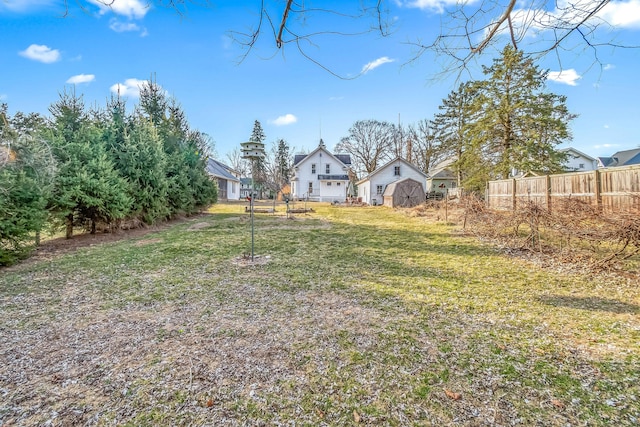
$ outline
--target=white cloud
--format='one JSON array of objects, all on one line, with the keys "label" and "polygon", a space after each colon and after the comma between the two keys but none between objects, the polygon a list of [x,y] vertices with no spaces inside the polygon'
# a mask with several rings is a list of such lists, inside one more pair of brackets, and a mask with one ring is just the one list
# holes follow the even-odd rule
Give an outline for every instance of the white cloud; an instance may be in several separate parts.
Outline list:
[{"label": "white cloud", "polygon": [[26,50],[19,52],[20,55],[29,59],[45,63],[52,63],[60,60],[61,56],[60,52],[56,49],[52,49],[45,45],[31,44]]},{"label": "white cloud", "polygon": [[110,29],[116,32],[125,32],[140,31],[140,27],[136,23],[132,22],[122,22],[115,19],[111,19],[109,27]]},{"label": "white cloud", "polygon": [[640,28],[640,0],[631,0],[627,1],[611,1],[604,7],[598,15],[600,17],[616,28]]},{"label": "white cloud", "polygon": [[282,126],[291,124],[296,123],[298,119],[295,115],[291,114],[286,114],[284,115],[279,117],[272,121],[270,122],[273,124],[277,126]]},{"label": "white cloud", "polygon": [[611,70],[616,68],[615,65],[611,64],[606,64],[605,66],[604,64],[603,70],[606,71]]},{"label": "white cloud", "polygon": [[[451,6],[460,5],[461,1],[457,0],[396,0],[396,4],[402,7],[414,8],[418,8],[422,10],[432,10],[437,12],[442,13],[446,7]],[[464,4],[469,5],[475,3],[475,0],[471,0]]]},{"label": "white cloud", "polygon": [[577,86],[577,81],[582,77],[573,69],[566,69],[568,70],[556,71],[552,71],[548,73],[547,80],[555,81],[555,82],[572,86]]},{"label": "white cloud", "polygon": [[120,0],[109,2],[105,4],[104,0],[88,0],[93,4],[99,7],[102,14],[106,14],[110,11],[118,15],[126,16],[130,19],[143,19],[150,7],[148,3],[138,0]]},{"label": "white cloud", "polygon": [[[587,19],[589,25],[598,26],[604,21],[617,29],[623,28],[640,29],[640,0],[614,1],[610,2],[594,16],[589,16],[593,9],[595,3],[591,0],[574,0],[570,4],[569,0],[557,0],[555,8],[551,10],[539,9],[529,9],[515,8],[511,14],[511,22],[517,40],[526,37],[535,38],[554,28],[566,28],[573,25],[577,26]],[[509,30],[506,21],[500,28],[497,34],[504,34]],[[484,38],[493,26],[487,26],[482,34]]]},{"label": "white cloud", "polygon": [[0,94],[0,101],[3,101],[8,99],[8,96],[5,94]]},{"label": "white cloud", "polygon": [[335,96],[333,97],[329,97],[329,100],[332,101],[339,101],[344,99],[344,96]]},{"label": "white cloud", "polygon": [[140,95],[140,91],[141,87],[148,84],[148,80],[141,80],[133,78],[129,78],[131,79],[126,79],[124,83],[119,83],[115,84],[110,87],[111,93],[118,94],[122,97],[130,96],[131,97],[138,98]]},{"label": "white cloud", "polygon": [[609,125],[607,124],[605,124],[604,127],[605,129],[609,129]]},{"label": "white cloud", "polygon": [[95,75],[91,74],[81,74],[70,77],[66,82],[66,83],[72,84],[76,84],[89,83],[95,80]]},{"label": "white cloud", "polygon": [[365,74],[374,69],[386,63],[394,62],[395,60],[389,58],[385,56],[377,59],[364,65],[361,71],[361,74]]}]

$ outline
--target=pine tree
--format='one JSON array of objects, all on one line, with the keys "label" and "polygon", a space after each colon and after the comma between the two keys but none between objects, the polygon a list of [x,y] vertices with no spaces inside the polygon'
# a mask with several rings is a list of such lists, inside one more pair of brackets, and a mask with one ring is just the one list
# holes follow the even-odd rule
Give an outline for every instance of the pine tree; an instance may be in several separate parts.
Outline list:
[{"label": "pine tree", "polygon": [[61,95],[61,99],[50,107],[54,122],[51,138],[53,150],[58,162],[58,173],[51,201],[51,208],[56,218],[66,224],[67,238],[71,237],[74,225],[88,226],[93,234],[99,221],[109,224],[126,216],[129,212],[131,201],[126,192],[126,181],[121,177],[107,153],[101,130],[89,121],[81,98],[65,92]]},{"label": "pine tree", "polygon": [[[38,130],[36,125],[27,131],[22,127],[14,127],[12,118],[8,117],[7,105],[3,103],[0,107],[0,265],[9,265],[29,252],[34,233],[38,236],[45,223],[47,216],[46,205],[52,182],[55,176],[55,163],[51,155],[48,145],[35,135]],[[23,123],[24,114],[18,113],[18,121]]]},{"label": "pine tree", "polygon": [[435,115],[433,123],[434,133],[444,157],[452,160],[450,166],[455,172],[458,186],[470,187],[468,182],[464,182],[465,178],[475,175],[477,171],[473,172],[466,167],[478,161],[476,152],[473,148],[471,130],[477,119],[477,105],[475,101],[477,94],[477,83],[470,82],[460,84],[457,89],[451,92],[439,107],[440,112]]},{"label": "pine tree", "polygon": [[566,157],[555,149],[556,145],[571,138],[567,123],[576,116],[569,113],[565,103],[565,97],[543,92],[547,75],[536,66],[531,58],[525,57],[521,51],[516,51],[511,45],[507,45],[499,58],[495,59],[491,67],[483,67],[483,71],[489,78],[481,83],[478,108],[483,114],[473,130],[484,158],[491,166],[491,178],[507,178],[512,170],[549,172],[562,170],[562,165]]},{"label": "pine tree", "polygon": [[155,127],[151,125],[149,120],[140,116],[128,118],[124,115],[124,104],[120,102],[112,102],[110,106],[111,122],[105,132],[105,141],[111,156],[114,160],[115,166],[128,183],[127,192],[132,200],[131,215],[147,224],[152,224],[168,217],[170,213],[168,197],[168,183],[166,175],[166,155]]}]

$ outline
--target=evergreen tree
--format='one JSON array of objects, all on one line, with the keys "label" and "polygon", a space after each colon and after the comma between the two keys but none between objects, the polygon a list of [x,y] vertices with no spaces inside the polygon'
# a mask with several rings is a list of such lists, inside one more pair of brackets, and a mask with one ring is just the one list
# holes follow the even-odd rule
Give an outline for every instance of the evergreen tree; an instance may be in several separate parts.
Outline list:
[{"label": "evergreen tree", "polygon": [[[259,158],[251,161],[251,173],[254,185],[257,189],[261,189],[266,186],[268,181],[267,170],[264,159]],[[266,138],[260,122],[255,120],[253,129],[249,140],[253,142],[263,143]]]},{"label": "evergreen tree", "polygon": [[281,188],[288,183],[290,178],[291,172],[291,162],[290,147],[284,139],[279,139],[277,144],[276,159],[277,168],[278,176],[278,180]]},{"label": "evergreen tree", "polygon": [[120,173],[128,181],[127,192],[132,200],[131,215],[149,225],[168,217],[170,213],[168,195],[168,181],[166,175],[166,155],[156,130],[146,118],[139,117],[128,119],[124,116],[123,104],[117,102],[110,105],[110,111],[112,116],[110,125],[105,132],[105,141],[116,167]]},{"label": "evergreen tree", "polygon": [[167,205],[169,209],[169,215],[180,214],[184,213],[189,214],[217,200],[217,190],[206,173],[206,150],[202,145],[204,141],[199,132],[191,130],[183,110],[176,100],[167,98],[164,91],[155,81],[151,80],[141,88],[139,112],[140,116],[146,118],[155,129],[162,144],[165,155],[165,166]]},{"label": "evergreen tree", "polygon": [[106,150],[101,130],[89,121],[81,98],[65,92],[61,95],[61,99],[50,107],[54,123],[51,138],[54,153],[58,162],[58,175],[51,200],[51,207],[55,217],[66,224],[67,238],[71,237],[74,225],[88,226],[93,234],[96,230],[96,223],[101,222],[109,224],[128,215],[131,201],[126,192],[127,184],[117,171]]},{"label": "evergreen tree", "polygon": [[[22,128],[15,128],[11,125],[13,121],[7,114],[7,104],[0,104],[0,265],[8,265],[27,254],[31,246],[29,242],[33,242],[33,235],[39,236],[47,217],[46,205],[52,182],[55,176],[55,163],[51,155],[48,145],[34,135],[38,131],[35,127],[27,132]],[[17,113],[18,121],[27,116]]]},{"label": "evergreen tree", "polygon": [[453,169],[456,175],[458,186],[469,187],[469,182],[464,182],[465,178],[474,176],[477,171],[472,172],[466,167],[478,161],[475,151],[472,146],[472,139],[471,130],[478,119],[476,99],[477,95],[477,83],[470,82],[460,84],[457,89],[451,92],[439,107],[440,112],[434,116],[433,127],[434,135],[438,142],[441,151],[444,157],[452,161],[449,167]]},{"label": "evergreen tree", "polygon": [[521,51],[516,51],[511,45],[507,45],[499,58],[495,59],[491,67],[483,67],[483,72],[489,77],[480,85],[480,96],[478,100],[478,110],[483,112],[473,131],[483,158],[491,165],[491,178],[507,178],[512,170],[548,172],[560,171],[565,160],[564,154],[554,149],[556,145],[570,138],[568,124],[575,116],[569,113],[565,104],[566,97],[544,92],[546,74],[536,66],[531,58],[525,57]]},{"label": "evergreen tree", "polygon": [[254,142],[263,143],[266,138],[260,122],[257,120],[255,120],[254,125],[250,139],[251,142]]}]

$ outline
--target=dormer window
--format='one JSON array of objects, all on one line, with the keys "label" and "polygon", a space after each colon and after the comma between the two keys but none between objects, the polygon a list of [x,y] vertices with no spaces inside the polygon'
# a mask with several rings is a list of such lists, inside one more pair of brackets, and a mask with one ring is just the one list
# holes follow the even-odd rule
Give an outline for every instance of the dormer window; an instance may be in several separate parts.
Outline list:
[{"label": "dormer window", "polygon": [[316,164],[312,164],[311,167],[311,172],[312,174],[316,174]]},{"label": "dormer window", "polygon": [[395,166],[394,169],[394,176],[400,176],[400,166]]}]

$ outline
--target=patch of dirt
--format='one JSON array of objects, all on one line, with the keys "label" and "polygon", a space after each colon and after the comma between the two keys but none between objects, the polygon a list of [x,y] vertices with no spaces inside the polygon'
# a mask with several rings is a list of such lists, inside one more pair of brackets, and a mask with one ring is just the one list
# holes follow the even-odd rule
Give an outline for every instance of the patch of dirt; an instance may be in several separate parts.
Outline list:
[{"label": "patch of dirt", "polygon": [[[49,259],[75,251],[81,248],[128,239],[143,237],[149,234],[164,230],[178,224],[186,222],[193,221],[203,218],[210,214],[203,213],[188,217],[181,217],[151,226],[144,226],[136,228],[120,230],[113,232],[105,232],[93,234],[88,233],[74,234],[70,240],[63,237],[53,239],[45,240],[34,250],[30,257],[17,264],[22,265],[44,259]],[[159,241],[159,239],[146,239],[136,243],[139,245],[151,244]],[[11,271],[12,267],[0,267],[0,271],[5,270]],[[208,224],[201,221],[200,224]]]},{"label": "patch of dirt", "polygon": [[268,263],[271,259],[271,255],[255,255],[254,253],[253,260],[250,254],[244,254],[243,256],[239,257],[233,259],[232,264],[243,267],[249,266],[264,265]]}]

